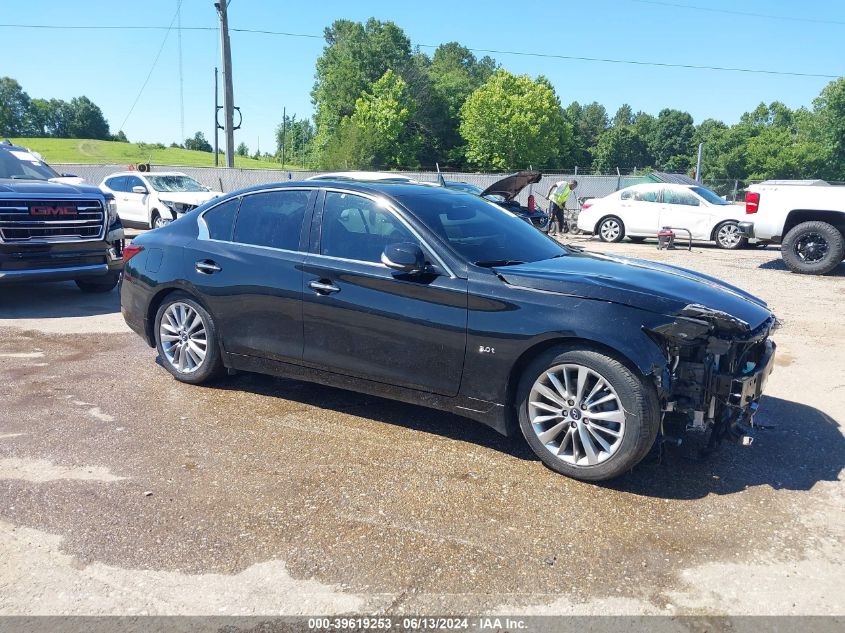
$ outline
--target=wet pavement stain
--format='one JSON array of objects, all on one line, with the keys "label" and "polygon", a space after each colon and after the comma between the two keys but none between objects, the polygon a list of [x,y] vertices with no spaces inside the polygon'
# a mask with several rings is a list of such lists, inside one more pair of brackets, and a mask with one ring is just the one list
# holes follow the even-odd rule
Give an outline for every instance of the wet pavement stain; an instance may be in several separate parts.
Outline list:
[{"label": "wet pavement stain", "polygon": [[[358,594],[404,596],[392,606],[401,612],[424,598],[447,607],[471,593],[473,609],[491,608],[507,598],[515,605],[565,596],[575,601],[604,597],[637,598],[663,605],[666,591],[677,587],[679,570],[706,563],[776,557],[798,561],[816,538],[793,530],[796,518],[822,499],[809,494],[820,482],[836,481],[845,459],[842,435],[835,421],[815,408],[767,397],[761,419],[779,425],[749,449],[728,446],[709,462],[690,461],[680,452],[641,466],[624,478],[603,486],[579,483],[549,472],[518,439],[502,438],[489,429],[455,416],[336,389],[244,373],[203,388],[180,384],[154,362],[155,353],[132,334],[114,334],[105,339],[97,335],[39,336],[52,365],[33,369],[22,358],[0,365],[0,399],[8,405],[0,420],[0,433],[27,433],[0,446],[0,457],[45,457],[65,467],[93,464],[128,479],[103,483],[58,480],[47,483],[0,480],[0,520],[64,536],[61,548],[84,565],[98,563],[116,567],[189,573],[239,573],[259,562],[282,559],[293,578],[312,579]],[[24,335],[4,330],[0,352],[22,348]],[[92,404],[112,420],[88,416],[73,400]]]}]

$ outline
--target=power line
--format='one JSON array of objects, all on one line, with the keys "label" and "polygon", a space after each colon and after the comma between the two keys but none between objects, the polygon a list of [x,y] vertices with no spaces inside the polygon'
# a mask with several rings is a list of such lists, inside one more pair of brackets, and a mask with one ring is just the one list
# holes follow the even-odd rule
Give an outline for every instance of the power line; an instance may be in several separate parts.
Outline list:
[{"label": "power line", "polygon": [[[832,79],[838,79],[841,75],[822,73],[817,73],[725,66],[685,64],[679,63],[624,59],[594,57],[520,51],[468,47],[472,52],[502,55],[508,55],[600,63],[606,63],[652,67],[673,68],[754,74]],[[0,24],[0,28],[67,29],[136,30],[168,30],[172,27],[150,26],[101,26]],[[323,40],[323,35],[297,33],[256,29],[231,28],[231,32],[317,39]],[[187,31],[216,31],[216,27],[181,27]],[[422,48],[430,48],[435,49],[440,45],[418,44]],[[650,2],[657,3],[657,0],[632,0],[639,2]],[[687,5],[676,5],[687,8]]]},{"label": "power line", "polygon": [[844,21],[833,20],[795,16],[776,15],[716,8],[685,4],[660,0],[629,0],[638,3],[669,7],[718,13],[748,17],[790,21],[791,22],[803,22],[819,24],[845,25]]},{"label": "power line", "polygon": [[177,0],[177,9],[172,19],[170,24],[167,28],[160,47],[154,59],[148,74],[124,120],[119,129],[124,129],[126,122],[131,115],[152,75],[165,45],[170,32],[179,14],[182,2],[182,0]]}]

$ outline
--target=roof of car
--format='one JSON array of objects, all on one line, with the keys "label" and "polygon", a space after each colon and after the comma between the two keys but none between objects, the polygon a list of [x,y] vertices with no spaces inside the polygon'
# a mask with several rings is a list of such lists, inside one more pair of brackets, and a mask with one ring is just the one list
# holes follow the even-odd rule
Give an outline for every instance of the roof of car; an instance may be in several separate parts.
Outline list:
[{"label": "roof of car", "polygon": [[8,139],[0,142],[0,149],[11,151],[29,151],[28,149],[22,146],[18,146],[13,144]]},{"label": "roof of car", "polygon": [[187,175],[181,172],[169,171],[143,172],[135,171],[124,171],[110,174],[104,178],[104,180],[115,177],[132,175],[133,176],[181,176],[188,177]]},{"label": "roof of car", "polygon": [[415,180],[402,174],[394,172],[345,171],[347,172],[334,172],[319,174],[307,178],[307,180],[325,180],[348,181],[388,181],[415,182]]}]

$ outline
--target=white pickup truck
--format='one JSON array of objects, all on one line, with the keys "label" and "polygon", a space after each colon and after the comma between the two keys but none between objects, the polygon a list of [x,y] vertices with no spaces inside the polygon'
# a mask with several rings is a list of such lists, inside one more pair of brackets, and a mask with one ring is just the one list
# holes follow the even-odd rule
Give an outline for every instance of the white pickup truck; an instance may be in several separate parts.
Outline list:
[{"label": "white pickup truck", "polygon": [[750,186],[746,195],[746,222],[739,223],[739,228],[747,237],[781,244],[782,257],[787,267],[794,272],[804,274],[825,274],[831,272],[845,257],[845,186],[831,185],[824,181],[803,181],[771,180]]}]

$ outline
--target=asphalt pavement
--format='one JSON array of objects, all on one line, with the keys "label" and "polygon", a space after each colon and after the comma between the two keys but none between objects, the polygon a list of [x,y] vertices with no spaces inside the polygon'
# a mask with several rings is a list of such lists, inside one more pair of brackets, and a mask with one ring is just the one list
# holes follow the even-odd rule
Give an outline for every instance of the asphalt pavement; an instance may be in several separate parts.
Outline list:
[{"label": "asphalt pavement", "polygon": [[521,442],[459,417],[342,390],[244,373],[201,387],[178,384],[157,362],[156,353],[122,323],[117,293],[84,296],[71,283],[2,288],[0,302],[0,614],[152,614],[487,613],[844,614],[843,488],[845,397],[844,272],[825,278],[794,276],[783,269],[776,248],[728,252],[697,245],[692,253],[656,251],[654,244],[603,245],[578,238],[587,248],[667,261],[720,276],[768,300],[784,324],[775,334],[780,351],[758,419],[776,428],[762,433],[751,447],[729,446],[705,462],[683,446],[605,486],[577,482],[548,471]]}]

